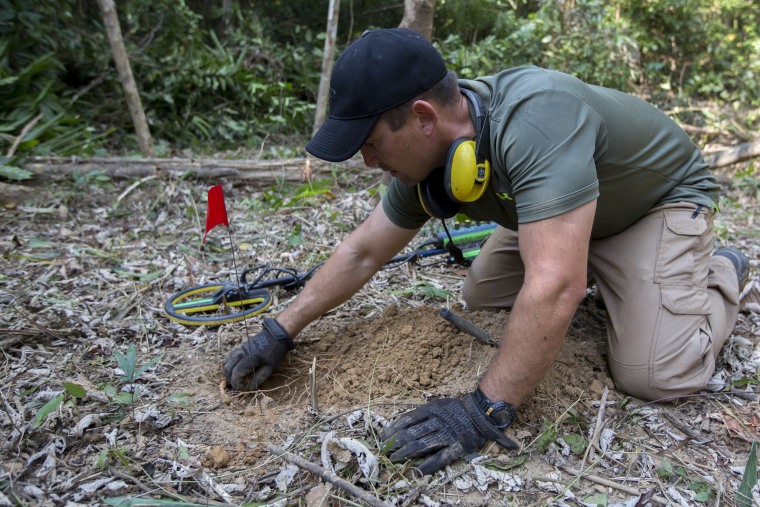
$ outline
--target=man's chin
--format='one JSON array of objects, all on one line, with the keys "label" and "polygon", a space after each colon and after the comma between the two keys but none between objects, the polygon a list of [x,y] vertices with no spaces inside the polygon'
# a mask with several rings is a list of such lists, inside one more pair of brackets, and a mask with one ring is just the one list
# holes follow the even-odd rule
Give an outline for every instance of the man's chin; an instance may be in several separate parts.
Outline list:
[{"label": "man's chin", "polygon": [[416,186],[419,182],[415,180],[405,177],[403,177],[399,175],[394,175],[393,177],[397,179],[406,186],[408,187],[412,187]]}]

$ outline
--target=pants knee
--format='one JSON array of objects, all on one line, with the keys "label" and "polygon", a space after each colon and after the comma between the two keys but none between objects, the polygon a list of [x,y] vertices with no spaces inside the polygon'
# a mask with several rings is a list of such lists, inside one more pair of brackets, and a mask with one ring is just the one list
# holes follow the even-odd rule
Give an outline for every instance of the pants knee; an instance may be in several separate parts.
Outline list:
[{"label": "pants knee", "polygon": [[469,287],[467,279],[465,279],[464,285],[462,291],[462,296],[469,310],[475,311],[478,310],[482,310],[488,308],[485,301],[481,298],[477,297],[472,290],[472,287]]},{"label": "pants knee", "polygon": [[488,291],[480,290],[476,283],[468,283],[469,278],[466,277],[462,291],[462,297],[469,310],[473,311],[484,310],[511,310],[514,302],[514,298],[496,294],[489,294]]},{"label": "pants knee", "polygon": [[[714,360],[698,368],[692,368],[687,371],[678,371],[670,370],[668,373],[673,380],[669,382],[665,381],[656,381],[652,367],[642,367],[636,368],[619,365],[611,365],[612,376],[617,389],[642,400],[651,401],[668,399],[688,395],[704,389],[714,370]],[[658,376],[662,378],[662,370]]]}]

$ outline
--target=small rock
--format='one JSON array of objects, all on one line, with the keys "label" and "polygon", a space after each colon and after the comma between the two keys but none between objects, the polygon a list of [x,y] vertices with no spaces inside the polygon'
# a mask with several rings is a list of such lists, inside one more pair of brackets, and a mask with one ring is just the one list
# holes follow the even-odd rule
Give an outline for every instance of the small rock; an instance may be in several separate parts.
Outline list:
[{"label": "small rock", "polygon": [[222,468],[226,467],[229,463],[230,458],[228,453],[223,447],[219,446],[215,446],[206,451],[206,456],[210,462],[213,468]]}]

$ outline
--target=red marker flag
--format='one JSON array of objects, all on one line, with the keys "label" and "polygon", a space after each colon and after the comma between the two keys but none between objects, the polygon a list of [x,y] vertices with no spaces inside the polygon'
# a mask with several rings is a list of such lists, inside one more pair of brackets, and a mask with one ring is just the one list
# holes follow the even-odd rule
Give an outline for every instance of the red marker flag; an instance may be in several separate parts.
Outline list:
[{"label": "red marker flag", "polygon": [[224,225],[229,227],[229,223],[221,185],[217,185],[209,189],[208,194],[208,201],[206,225],[206,231],[203,238],[203,243],[205,243],[208,232],[218,225]]}]

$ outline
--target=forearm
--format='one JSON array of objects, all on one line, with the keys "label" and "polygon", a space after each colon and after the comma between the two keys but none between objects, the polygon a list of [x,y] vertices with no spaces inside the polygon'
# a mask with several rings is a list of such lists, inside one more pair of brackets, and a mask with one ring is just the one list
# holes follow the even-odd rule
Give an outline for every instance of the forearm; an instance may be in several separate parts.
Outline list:
[{"label": "forearm", "polygon": [[382,266],[370,258],[360,258],[348,247],[342,244],[307,283],[298,296],[277,318],[277,319],[293,338],[299,333],[311,322],[330,310],[345,302],[357,292],[377,271]]},{"label": "forearm", "polygon": [[572,211],[546,220],[520,225],[520,254],[525,263],[525,281],[516,300],[498,350],[480,384],[481,389],[491,400],[504,400],[518,407],[540,382],[556,357],[576,309],[585,294],[589,241],[597,202],[593,201]]},{"label": "forearm", "polygon": [[498,350],[480,384],[481,389],[490,399],[507,401],[517,408],[542,380],[558,353],[579,301],[577,291],[567,290],[559,292],[555,297],[543,290],[526,285],[520,293],[511,313]]},{"label": "forearm", "polygon": [[393,224],[384,213],[382,205],[378,205],[365,222],[347,237],[303,289],[296,299],[276,318],[293,338],[311,322],[330,310],[345,302],[357,292],[384,264],[416,235],[417,230],[404,229]]}]

